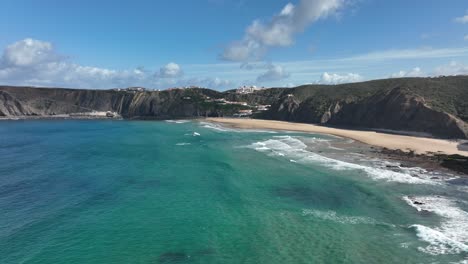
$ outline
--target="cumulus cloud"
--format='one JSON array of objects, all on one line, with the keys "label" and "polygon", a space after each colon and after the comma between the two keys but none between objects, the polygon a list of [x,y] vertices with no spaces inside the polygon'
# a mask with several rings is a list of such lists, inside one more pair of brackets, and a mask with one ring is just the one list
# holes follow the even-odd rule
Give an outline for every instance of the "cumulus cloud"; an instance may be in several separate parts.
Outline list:
[{"label": "cumulus cloud", "polygon": [[286,79],[290,77],[290,73],[289,73],[282,67],[278,65],[276,65],[270,64],[267,71],[257,77],[257,82],[263,82],[276,81]]},{"label": "cumulus cloud", "polygon": [[237,41],[230,44],[224,51],[220,56],[223,60],[234,61],[260,60],[266,52],[266,48],[255,41],[247,39],[243,41]]},{"label": "cumulus cloud", "polygon": [[251,71],[252,70],[269,69],[271,68],[272,64],[271,62],[245,62],[240,65],[241,70],[242,69]]},{"label": "cumulus cloud", "polygon": [[322,18],[325,18],[338,12],[349,0],[302,0],[296,5],[289,3],[277,14],[273,16],[270,20],[266,22],[259,20],[253,21],[251,25],[247,27],[245,34],[242,40],[231,43],[221,54],[221,58],[230,61],[238,61],[257,60],[262,57],[269,47],[282,47],[292,45],[297,34],[304,31],[309,25]]},{"label": "cumulus cloud", "polygon": [[158,77],[163,78],[177,78],[183,75],[183,72],[180,66],[177,64],[173,62],[171,62],[166,65],[160,68],[159,72],[155,75]]},{"label": "cumulus cloud", "polygon": [[334,73],[330,73],[324,72],[326,73],[323,73],[318,83],[325,84],[334,84],[349,83],[358,82],[363,80],[363,78],[361,75],[354,73],[349,73],[341,75],[339,74]]},{"label": "cumulus cloud", "polygon": [[453,61],[448,64],[440,66],[436,68],[433,75],[438,76],[443,75],[447,76],[456,75],[468,75],[468,65],[463,64],[455,61]]},{"label": "cumulus cloud", "polygon": [[464,16],[455,18],[454,21],[458,23],[467,24],[468,22],[468,9],[466,13]]},{"label": "cumulus cloud", "polygon": [[18,85],[38,85],[61,86],[69,86],[87,88],[106,88],[124,85],[127,83],[137,83],[141,81],[145,78],[146,73],[141,69],[119,71],[108,69],[81,65],[68,61],[65,56],[60,55],[55,49],[52,43],[28,38],[14,43],[5,48],[0,59],[0,82]]},{"label": "cumulus cloud", "polygon": [[389,77],[394,78],[413,77],[423,77],[427,75],[418,67],[416,67],[409,71],[403,71],[403,70],[393,74]]},{"label": "cumulus cloud", "polygon": [[136,86],[142,86],[150,88],[166,88],[172,86],[188,86],[193,85],[213,88],[218,89],[231,86],[229,81],[218,78],[182,78],[183,74],[182,68],[177,64],[172,62],[162,67],[155,73],[148,71],[142,67],[128,70],[116,70],[82,65],[74,63],[68,60],[66,56],[59,54],[50,42],[43,41],[27,38],[7,46],[3,51],[0,57],[0,83],[14,85],[50,86],[57,87],[92,88],[106,88]]},{"label": "cumulus cloud", "polygon": [[33,66],[42,63],[53,62],[58,61],[63,58],[56,53],[51,43],[28,38],[12,44],[6,47],[3,53],[0,61],[2,68],[9,67],[24,67]]},{"label": "cumulus cloud", "polygon": [[231,81],[223,79],[216,77],[212,77],[214,78],[208,77],[210,78],[190,78],[185,80],[181,80],[179,83],[184,84],[180,86],[182,86],[195,85],[193,86],[209,88],[228,89],[233,88],[234,85]]}]

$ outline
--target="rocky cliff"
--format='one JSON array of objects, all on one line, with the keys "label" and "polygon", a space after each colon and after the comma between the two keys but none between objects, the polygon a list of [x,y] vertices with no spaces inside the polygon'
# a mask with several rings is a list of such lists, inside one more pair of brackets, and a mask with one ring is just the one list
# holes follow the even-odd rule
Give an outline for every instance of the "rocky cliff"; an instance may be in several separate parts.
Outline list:
[{"label": "rocky cliff", "polygon": [[226,105],[215,103],[214,100],[223,98],[227,100],[247,102],[249,105],[268,104],[272,105],[269,111],[255,114],[253,118],[259,118],[321,124],[325,125],[369,129],[382,129],[411,132],[421,132],[444,138],[468,138],[468,76],[458,76],[454,77],[428,78],[407,78],[382,80],[351,84],[329,86],[321,85],[311,85],[292,88],[277,88],[261,90],[255,93],[243,95],[237,94],[233,91],[220,92],[201,88],[160,91],[133,92],[127,91],[16,87],[0,87],[0,116],[8,117],[23,116],[49,116],[94,111],[115,111],[125,118],[134,119],[165,119],[210,116],[230,116],[238,111],[249,107],[237,105]]},{"label": "rocky cliff", "polygon": [[331,86],[317,85],[304,86],[285,90],[273,104],[270,110],[258,116],[260,118],[298,122],[321,124],[331,126],[371,129],[377,129],[394,130],[400,132],[415,132],[424,133],[443,138],[468,138],[468,80],[468,76],[457,76],[453,77],[429,78],[407,78],[382,80],[360,83]]},{"label": "rocky cliff", "polygon": [[416,95],[410,95],[405,91],[400,88],[395,88],[389,91],[381,91],[367,98],[351,100],[343,99],[331,100],[321,104],[317,102],[317,98],[311,98],[301,102],[293,96],[283,98],[278,102],[266,113],[260,117],[271,119],[309,123],[317,123],[327,125],[342,127],[382,129],[403,132],[418,132],[444,138],[468,138],[468,125],[461,119],[451,114],[444,111],[436,110],[429,105],[423,97]]},{"label": "rocky cliff", "polygon": [[[222,97],[222,93],[206,89],[189,89],[185,90],[179,89],[159,92],[155,91],[141,92],[118,91],[108,90],[88,90],[49,88],[13,87],[0,87],[0,116],[10,117],[15,116],[49,116],[82,112],[99,111],[109,111],[116,112],[126,118],[139,119],[156,119],[181,118],[203,116],[218,116],[223,114],[222,109],[218,109],[214,106],[206,105],[205,98],[217,98]],[[225,109],[226,114],[230,114],[234,113],[236,109]]]}]

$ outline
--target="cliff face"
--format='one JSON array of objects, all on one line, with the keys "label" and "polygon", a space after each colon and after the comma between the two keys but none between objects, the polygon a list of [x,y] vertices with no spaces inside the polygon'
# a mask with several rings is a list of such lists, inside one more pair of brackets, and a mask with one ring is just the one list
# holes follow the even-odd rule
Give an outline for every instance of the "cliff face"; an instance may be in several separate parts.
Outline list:
[{"label": "cliff face", "polygon": [[114,101],[108,92],[104,91],[83,90],[63,89],[30,88],[24,87],[3,87],[0,90],[1,101],[0,99],[0,115],[7,116],[42,116],[83,112],[87,112],[91,110],[102,111],[113,110],[111,106]]},{"label": "cliff face", "polygon": [[322,123],[341,126],[377,128],[404,131],[410,131],[427,133],[438,137],[457,138],[468,138],[468,128],[465,122],[448,113],[432,109],[426,102],[424,98],[416,95],[410,95],[400,88],[396,88],[387,92],[382,92],[363,100],[351,103],[339,102],[332,107],[329,118],[322,120]]},{"label": "cliff face", "polygon": [[224,98],[231,101],[240,101],[247,102],[251,105],[260,104],[271,104],[271,109],[253,116],[259,118],[310,123],[356,128],[384,129],[400,131],[428,133],[441,138],[468,138],[468,127],[466,123],[468,116],[468,77],[447,77],[431,79],[427,78],[393,79],[334,86],[315,85],[288,89],[284,88],[267,89],[252,94],[242,95],[229,91],[223,93],[207,89],[178,89],[167,91],[129,92],[125,91],[16,87],[0,87],[0,116],[8,117],[23,116],[46,116],[95,111],[115,111],[125,118],[134,119],[164,119],[212,116],[231,116],[244,106],[223,105],[212,102],[208,98],[215,99]]},{"label": "cliff face", "polygon": [[133,92],[102,90],[53,89],[21,87],[4,87],[0,89],[0,115],[5,116],[41,116],[65,114],[94,111],[111,111],[116,112],[127,118],[148,118],[159,119],[185,117],[189,117],[203,115],[213,115],[209,109],[204,109],[200,102],[206,93],[207,94],[218,96],[219,92],[201,89],[186,91],[182,90],[178,90],[159,92]]},{"label": "cliff face", "polygon": [[428,105],[422,97],[415,95],[409,95],[404,89],[396,88],[389,91],[382,91],[368,98],[352,100],[341,99],[333,101],[329,101],[325,100],[325,103],[319,104],[316,98],[299,102],[292,96],[283,98],[271,108],[269,112],[262,114],[264,118],[297,122],[316,123],[335,126],[361,128],[384,129],[399,131],[420,132],[426,133],[443,138],[468,138],[468,126],[464,121],[446,112],[435,110]]}]

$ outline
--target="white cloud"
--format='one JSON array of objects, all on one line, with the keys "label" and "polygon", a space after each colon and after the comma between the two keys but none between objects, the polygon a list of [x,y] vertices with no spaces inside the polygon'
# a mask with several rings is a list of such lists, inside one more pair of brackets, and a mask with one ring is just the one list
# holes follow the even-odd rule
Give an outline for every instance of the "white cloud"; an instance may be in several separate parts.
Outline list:
[{"label": "white cloud", "polygon": [[333,73],[331,74],[327,72],[323,73],[318,83],[325,84],[332,84],[351,83],[356,82],[363,81],[363,77],[361,75],[354,73],[349,73],[341,75],[339,74]]},{"label": "white cloud", "polygon": [[414,77],[445,76],[468,75],[468,65],[454,61],[451,61],[450,63],[436,67],[430,74],[427,74],[418,67],[414,68],[410,71],[401,71],[390,76],[391,78],[410,77]]},{"label": "white cloud", "polygon": [[157,73],[153,73],[144,69],[143,67],[127,70],[117,70],[81,65],[71,62],[56,52],[52,43],[28,38],[12,44],[6,47],[0,57],[0,83],[14,85],[50,86],[57,87],[92,88],[98,89],[105,88],[136,86],[142,86],[150,88],[166,88],[172,86],[188,86],[192,85],[208,87],[216,89],[232,86],[230,82],[226,80],[218,78],[182,78],[183,72],[180,66],[175,63],[170,63],[160,68]]},{"label": "white cloud", "polygon": [[1,58],[0,66],[7,67],[24,67],[33,66],[37,64],[57,61],[61,59],[61,57],[55,51],[51,43],[28,38],[12,44],[6,47]]},{"label": "white cloud", "polygon": [[256,20],[247,28],[244,37],[241,41],[234,42],[225,48],[220,58],[231,61],[238,61],[257,60],[262,57],[269,47],[282,47],[292,45],[297,34],[305,30],[309,25],[322,18],[325,18],[338,12],[345,4],[349,0],[300,0],[297,6],[289,2],[278,14],[274,16],[267,22]]},{"label": "white cloud", "polygon": [[438,76],[443,75],[447,76],[456,75],[468,75],[468,65],[463,64],[455,61],[453,61],[449,63],[450,64],[440,66],[436,68],[433,74],[433,75]]},{"label": "white cloud", "polygon": [[[106,88],[136,86],[142,86],[150,88],[165,88],[179,86],[188,86],[192,85],[217,89],[229,89],[243,84],[248,85],[264,82],[271,86],[280,86],[292,81],[298,85],[316,80],[321,83],[336,83],[360,81],[364,79],[355,72],[366,73],[366,77],[371,79],[388,77],[453,75],[468,74],[468,66],[465,65],[468,58],[468,47],[456,48],[389,50],[338,58],[327,58],[310,61],[289,61],[272,64],[268,62],[249,62],[241,65],[234,63],[201,64],[167,65],[157,69],[156,73],[141,67],[124,70],[118,70],[78,64],[57,52],[52,43],[30,39],[25,39],[7,46],[0,55],[0,84],[60,87],[91,88]],[[404,68],[408,63],[425,66],[426,73],[417,68],[395,72]],[[449,63],[451,59],[459,61]],[[294,78],[289,78],[290,74],[294,74]],[[161,73],[168,78],[161,78]],[[285,10],[286,14],[293,11]]]},{"label": "white cloud", "polygon": [[461,17],[458,17],[454,19],[455,22],[464,24],[468,23],[468,10],[465,15]]},{"label": "white cloud", "polygon": [[119,71],[101,68],[80,65],[67,61],[65,57],[58,54],[51,43],[43,41],[27,38],[7,46],[4,50],[0,60],[0,82],[19,85],[41,85],[92,88],[107,88],[124,85],[126,83],[137,82],[142,79],[144,74],[141,69]]},{"label": "white cloud", "polygon": [[468,55],[468,47],[464,47],[460,48],[446,48],[434,49],[430,48],[412,49],[408,49],[388,50],[373,52],[368,53],[349,57],[341,60],[355,60],[353,61],[362,60],[375,60],[373,61],[382,60],[410,59],[433,58],[444,58],[451,57],[464,56]]},{"label": "white cloud", "polygon": [[273,65],[271,64],[266,72],[262,74],[257,77],[257,82],[263,82],[276,81],[286,79],[290,77],[290,73],[289,73],[281,66],[277,65]]},{"label": "white cloud", "polygon": [[467,41],[468,41],[468,34],[464,36],[464,40]]},{"label": "white cloud", "polygon": [[233,61],[238,61],[259,60],[263,56],[266,51],[265,47],[256,42],[252,40],[245,40],[243,41],[239,41],[231,43],[228,48],[226,48],[220,58],[224,60]]},{"label": "white cloud", "polygon": [[391,75],[390,78],[395,78],[412,77],[423,77],[427,75],[418,67],[416,67],[409,71],[400,71]]},{"label": "white cloud", "polygon": [[243,69],[251,71],[254,70],[261,70],[268,69],[272,68],[273,64],[270,62],[245,62],[240,65],[240,68]]},{"label": "white cloud", "polygon": [[164,78],[177,78],[182,76],[183,74],[183,72],[181,68],[178,64],[171,62],[166,65],[162,67],[161,66],[159,73],[156,74],[157,77]]},{"label": "white cloud", "polygon": [[212,78],[192,78],[184,80],[182,80],[178,83],[183,84],[179,86],[185,86],[194,85],[199,87],[210,88],[226,89],[235,88],[232,86],[234,86],[232,82],[228,80],[223,79],[216,77]]}]

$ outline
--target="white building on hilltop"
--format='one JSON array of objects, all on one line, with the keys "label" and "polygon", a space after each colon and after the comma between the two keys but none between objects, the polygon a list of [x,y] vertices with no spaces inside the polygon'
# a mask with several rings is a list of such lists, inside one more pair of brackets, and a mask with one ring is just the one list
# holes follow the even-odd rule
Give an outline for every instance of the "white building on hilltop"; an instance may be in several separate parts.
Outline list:
[{"label": "white building on hilltop", "polygon": [[261,90],[263,88],[259,88],[255,86],[244,86],[240,87],[236,89],[236,93],[241,94],[246,94],[253,93],[253,92]]},{"label": "white building on hilltop", "polygon": [[136,92],[144,92],[146,89],[142,87],[129,87],[125,90],[129,91]]}]

